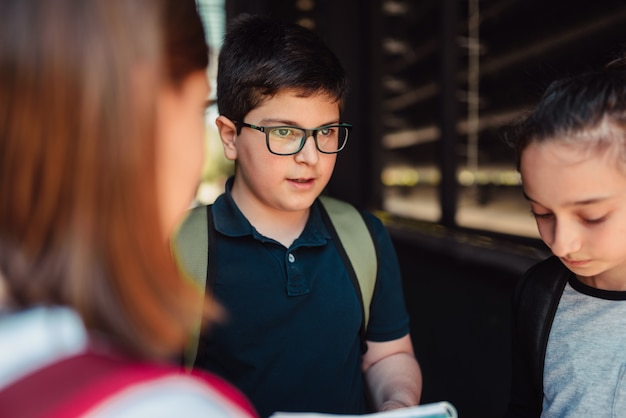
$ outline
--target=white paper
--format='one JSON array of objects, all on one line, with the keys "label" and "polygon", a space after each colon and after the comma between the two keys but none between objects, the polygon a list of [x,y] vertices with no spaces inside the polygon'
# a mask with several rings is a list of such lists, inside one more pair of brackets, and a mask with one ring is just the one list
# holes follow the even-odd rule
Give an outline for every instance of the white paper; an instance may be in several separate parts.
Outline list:
[{"label": "white paper", "polygon": [[334,414],[307,412],[276,412],[269,417],[271,418],[329,418],[331,417],[346,418],[368,417],[373,418],[458,418],[456,409],[448,402],[433,403],[404,408],[396,409],[382,412],[359,415],[352,415]]}]

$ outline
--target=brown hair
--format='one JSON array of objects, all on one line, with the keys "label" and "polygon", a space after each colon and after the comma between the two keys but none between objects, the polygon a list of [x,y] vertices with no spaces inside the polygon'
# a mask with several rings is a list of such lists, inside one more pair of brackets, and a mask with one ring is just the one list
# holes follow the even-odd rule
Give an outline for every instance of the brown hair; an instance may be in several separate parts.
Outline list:
[{"label": "brown hair", "polygon": [[208,52],[194,0],[54,0],[3,0],[0,4],[0,197],[0,273],[6,281],[11,302],[16,309],[42,304],[70,306],[80,313],[88,329],[102,332],[132,353],[153,357],[169,355],[181,348],[196,318],[202,295],[177,273],[161,230],[155,180],[156,151],[154,125],[156,94],[164,82],[178,83],[193,70],[207,68]]}]

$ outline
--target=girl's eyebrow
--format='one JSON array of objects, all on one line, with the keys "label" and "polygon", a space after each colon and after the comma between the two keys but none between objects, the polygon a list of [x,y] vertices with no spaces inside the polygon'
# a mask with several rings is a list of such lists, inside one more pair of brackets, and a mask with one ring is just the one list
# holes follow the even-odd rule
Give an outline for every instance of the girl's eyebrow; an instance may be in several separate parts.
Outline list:
[{"label": "girl's eyebrow", "polygon": [[[595,198],[585,199],[583,200],[570,202],[565,204],[564,206],[581,206],[593,204],[601,202],[606,200],[610,198],[608,197],[599,197]],[[528,195],[527,195],[525,191],[521,191],[525,199],[533,203],[540,204],[540,203],[535,200]]]}]

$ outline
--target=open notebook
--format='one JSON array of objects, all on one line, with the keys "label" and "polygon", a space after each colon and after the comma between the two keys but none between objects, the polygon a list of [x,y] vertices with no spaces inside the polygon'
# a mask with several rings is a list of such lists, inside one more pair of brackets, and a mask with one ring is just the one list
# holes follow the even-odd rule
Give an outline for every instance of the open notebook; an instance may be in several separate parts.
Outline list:
[{"label": "open notebook", "polygon": [[447,402],[439,402],[435,403],[425,404],[412,407],[404,408],[382,412],[360,415],[348,415],[300,412],[277,412],[272,414],[270,418],[329,418],[333,417],[348,418],[364,417],[367,418],[458,418],[457,412],[453,405]]}]

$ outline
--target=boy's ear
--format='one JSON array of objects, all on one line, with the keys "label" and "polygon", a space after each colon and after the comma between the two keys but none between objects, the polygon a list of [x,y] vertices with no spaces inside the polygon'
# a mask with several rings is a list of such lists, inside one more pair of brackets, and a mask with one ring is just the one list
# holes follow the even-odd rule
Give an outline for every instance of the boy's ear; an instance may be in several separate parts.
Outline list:
[{"label": "boy's ear", "polygon": [[219,115],[216,121],[217,127],[224,150],[224,154],[227,159],[235,161],[237,157],[236,139],[237,137],[237,129],[235,124],[231,120],[224,116]]}]

